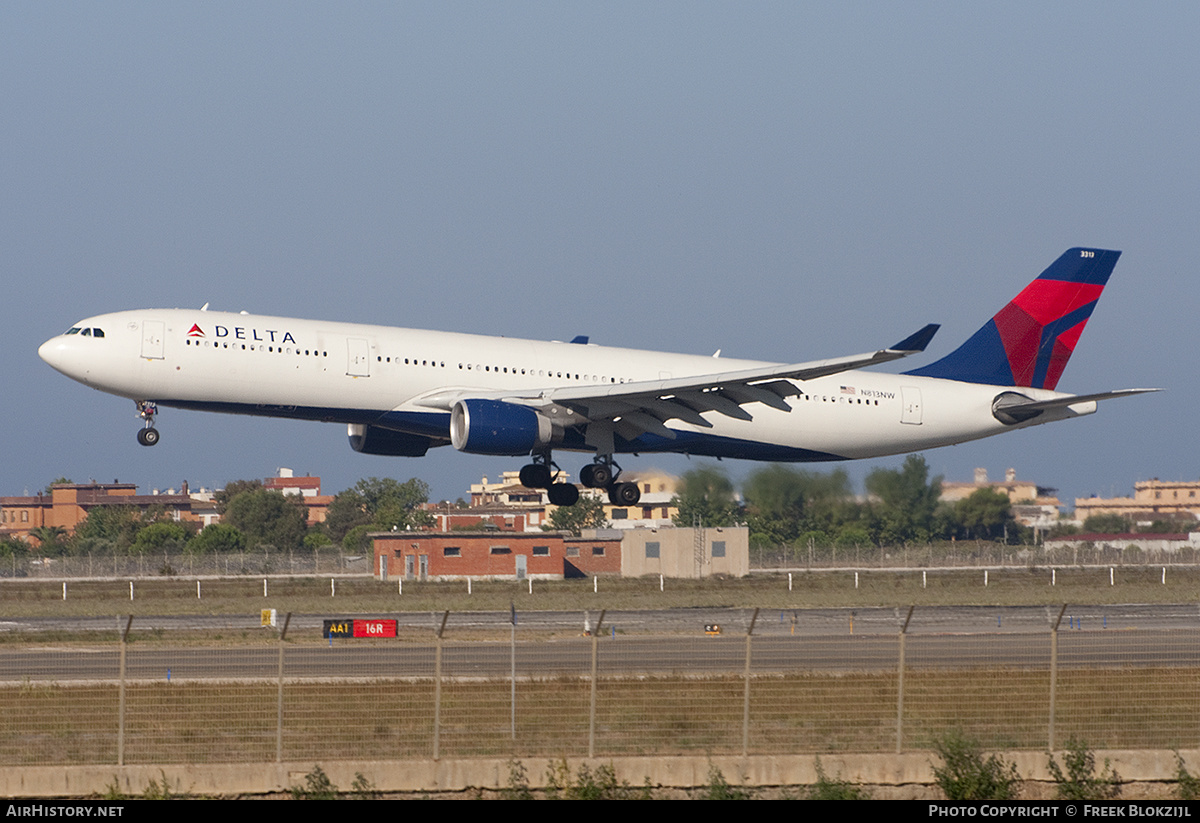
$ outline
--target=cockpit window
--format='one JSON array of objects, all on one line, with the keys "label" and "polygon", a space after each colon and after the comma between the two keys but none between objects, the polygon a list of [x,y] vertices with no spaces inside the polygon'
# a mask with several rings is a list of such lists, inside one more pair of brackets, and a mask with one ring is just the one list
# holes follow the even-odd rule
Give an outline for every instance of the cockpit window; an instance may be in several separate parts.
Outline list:
[{"label": "cockpit window", "polygon": [[89,328],[83,328],[81,332],[82,337],[83,336],[91,336],[91,331],[93,331]]},{"label": "cockpit window", "polygon": [[103,330],[99,328],[93,328],[93,336],[99,338],[103,338],[105,335]]},{"label": "cockpit window", "polygon": [[78,327],[73,327],[66,332],[66,335],[72,335],[80,333],[81,329]]}]

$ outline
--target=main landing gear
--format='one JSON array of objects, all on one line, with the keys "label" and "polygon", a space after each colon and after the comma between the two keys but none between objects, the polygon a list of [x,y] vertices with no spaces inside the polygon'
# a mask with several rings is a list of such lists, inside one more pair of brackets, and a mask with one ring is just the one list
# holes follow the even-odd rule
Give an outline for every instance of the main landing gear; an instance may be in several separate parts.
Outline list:
[{"label": "main landing gear", "polygon": [[[637,484],[630,482],[614,482],[621,471],[610,456],[602,456],[591,464],[584,466],[580,473],[580,483],[587,488],[606,489],[611,504],[621,506],[633,506],[639,502],[641,493]],[[529,488],[545,488],[551,504],[558,506],[571,506],[578,502],[579,493],[574,484],[555,482],[552,470],[557,468],[548,455],[533,455],[533,462],[523,467],[520,472],[520,483]]]},{"label": "main landing gear", "polygon": [[521,484],[529,488],[542,488],[547,490],[547,496],[551,504],[557,506],[572,506],[579,501],[579,489],[571,483],[554,482],[554,474],[551,469],[558,469],[547,453],[546,455],[533,455],[534,462],[523,467],[520,471],[519,477]]},{"label": "main landing gear", "polygon": [[160,435],[153,423],[154,417],[157,413],[156,403],[144,401],[137,401],[139,415],[144,421],[144,427],[137,434],[137,442],[144,446],[155,446],[159,441]]}]

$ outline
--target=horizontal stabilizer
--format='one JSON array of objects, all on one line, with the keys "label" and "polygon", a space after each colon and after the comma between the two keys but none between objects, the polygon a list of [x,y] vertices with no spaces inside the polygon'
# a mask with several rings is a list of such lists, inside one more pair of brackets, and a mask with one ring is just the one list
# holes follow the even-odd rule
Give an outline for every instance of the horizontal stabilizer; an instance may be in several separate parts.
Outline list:
[{"label": "horizontal stabilizer", "polygon": [[928,324],[925,327],[889,348],[893,351],[912,352],[923,352],[941,326],[938,324]]},{"label": "horizontal stabilizer", "polygon": [[993,415],[1002,422],[1008,424],[1018,423],[1033,419],[1048,410],[1068,407],[1080,404],[1162,391],[1158,388],[1135,388],[1081,395],[1070,395],[1039,401],[1032,400],[1016,392],[1006,391],[997,396],[993,402]]}]

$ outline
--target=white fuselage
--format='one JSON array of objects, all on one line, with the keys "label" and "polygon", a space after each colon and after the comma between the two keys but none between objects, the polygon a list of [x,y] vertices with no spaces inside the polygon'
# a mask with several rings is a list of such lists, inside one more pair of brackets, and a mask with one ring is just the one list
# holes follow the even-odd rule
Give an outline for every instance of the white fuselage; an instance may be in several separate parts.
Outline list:
[{"label": "white fuselage", "polygon": [[[365,325],[193,310],[122,311],[81,320],[70,333],[51,338],[38,354],[58,371],[98,390],[136,400],[188,408],[367,425],[386,419],[389,428],[449,441],[449,413],[421,400],[443,393],[482,393],[597,386],[704,375],[772,365],[764,362]],[[1053,410],[1025,424],[1005,425],[992,416],[992,401],[1005,387],[859,370],[796,383],[802,394],[789,399],[790,413],[758,402],[745,405],[750,421],[705,411],[711,429],[672,419],[668,423],[678,438],[625,445],[624,451],[672,451],[769,460],[853,459],[909,452],[981,438],[1015,428],[1093,412],[1094,401]],[[1052,391],[1024,388],[1020,392],[1036,401],[1064,396]]]}]

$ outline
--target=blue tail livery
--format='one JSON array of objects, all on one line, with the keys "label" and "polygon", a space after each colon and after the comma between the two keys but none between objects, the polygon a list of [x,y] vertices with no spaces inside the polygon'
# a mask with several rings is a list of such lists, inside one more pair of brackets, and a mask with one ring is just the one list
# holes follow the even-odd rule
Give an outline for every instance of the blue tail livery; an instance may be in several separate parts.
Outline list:
[{"label": "blue tail livery", "polygon": [[1065,252],[1036,279],[962,345],[940,361],[905,373],[972,383],[1055,389],[1064,369],[1121,253],[1117,251],[1073,247]]}]

